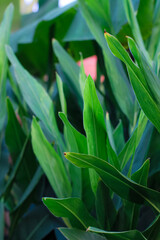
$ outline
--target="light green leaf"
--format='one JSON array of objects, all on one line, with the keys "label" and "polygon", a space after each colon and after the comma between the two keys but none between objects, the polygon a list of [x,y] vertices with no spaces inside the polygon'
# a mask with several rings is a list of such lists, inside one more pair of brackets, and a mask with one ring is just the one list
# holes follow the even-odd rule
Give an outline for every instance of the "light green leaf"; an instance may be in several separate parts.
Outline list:
[{"label": "light green leaf", "polygon": [[9,59],[13,66],[15,73],[17,82],[24,98],[28,105],[38,118],[41,119],[49,131],[55,138],[58,144],[63,148],[64,144],[61,138],[57,125],[54,112],[53,104],[51,99],[47,93],[41,85],[25,70],[16,57],[12,50],[8,45],[6,48],[7,55]]},{"label": "light green leaf", "polygon": [[61,106],[63,113],[67,115],[67,105],[64,93],[62,80],[61,79],[57,73],[56,76],[56,80],[58,88],[59,95],[60,99]]},{"label": "light green leaf", "polygon": [[142,233],[137,230],[133,230],[121,232],[110,232],[99,229],[93,227],[89,227],[88,230],[88,231],[97,233],[104,234],[107,238],[109,240],[125,240],[123,239],[129,240],[127,239],[132,240],[136,240],[134,239],[141,240],[147,240],[143,235]]},{"label": "light green leaf", "polygon": [[126,177],[121,173],[114,167],[105,161],[99,158],[92,156],[83,154],[69,153],[65,153],[65,157],[71,162],[77,166],[79,167],[86,168],[93,168],[99,175],[102,179],[105,184],[109,187],[117,194],[121,197],[125,199],[139,204],[148,203],[157,211],[160,212],[160,193],[156,191],[138,184]]},{"label": "light green leaf", "polygon": [[70,183],[67,176],[66,171],[64,167],[62,159],[59,156],[54,149],[47,140],[44,135],[40,127],[35,118],[33,120],[31,129],[32,141],[33,150],[38,160],[48,179],[57,196],[60,197],[66,197],[71,195],[71,188]]},{"label": "light green leaf", "polygon": [[51,213],[57,217],[63,217],[68,218],[73,228],[74,227],[75,227],[79,229],[85,229],[85,230],[90,226],[97,226],[97,223],[95,219],[90,215],[82,201],[78,198],[68,198],[64,199],[48,198],[43,198],[43,202],[50,211]]}]

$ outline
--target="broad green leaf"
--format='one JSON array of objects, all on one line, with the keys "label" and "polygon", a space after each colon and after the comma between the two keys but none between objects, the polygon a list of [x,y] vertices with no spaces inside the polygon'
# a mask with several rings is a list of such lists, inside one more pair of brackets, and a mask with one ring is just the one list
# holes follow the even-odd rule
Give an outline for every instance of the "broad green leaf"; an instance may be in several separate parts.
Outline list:
[{"label": "broad green leaf", "polygon": [[67,115],[67,105],[66,100],[64,94],[63,85],[62,81],[59,76],[60,75],[56,74],[56,80],[58,88],[58,89],[60,100],[62,111],[63,113]]},{"label": "broad green leaf", "polygon": [[78,10],[70,26],[68,31],[63,40],[63,41],[67,42],[76,41],[85,41],[94,39],[94,38],[87,25],[79,9]]},{"label": "broad green leaf", "polygon": [[62,67],[62,68],[69,78],[69,80],[72,82],[70,83],[74,90],[78,98],[79,103],[82,104],[82,96],[79,81],[79,67],[69,54],[65,51],[57,40],[53,39],[52,43],[53,49]]},{"label": "broad green leaf", "polygon": [[26,137],[19,122],[18,121],[14,111],[13,107],[8,97],[7,99],[7,104],[8,118],[8,122],[6,128],[5,137],[6,143],[8,147],[13,160],[14,163],[15,161],[18,157],[24,144]]},{"label": "broad green leaf", "polygon": [[8,45],[6,48],[7,55],[9,59],[13,66],[16,77],[17,82],[24,98],[28,105],[40,120],[41,119],[49,131],[55,138],[58,144],[63,148],[64,144],[61,138],[57,125],[54,112],[53,104],[51,99],[44,89],[23,67],[18,60],[13,52],[13,51]]},{"label": "broad green leaf", "polygon": [[4,16],[2,22],[0,26],[0,132],[2,129],[4,124],[6,113],[6,105],[5,101],[6,95],[6,84],[7,70],[8,66],[6,53],[5,50],[5,45],[8,44],[9,40],[10,33],[12,20],[13,18],[13,11],[14,9],[13,4],[10,4],[7,8],[4,14]]},{"label": "broad green leaf", "polygon": [[61,233],[62,231],[62,234],[67,238],[65,239],[72,240],[104,240],[107,238],[104,238],[104,237],[97,234],[84,231],[76,229],[60,228],[59,229]]},{"label": "broad green leaf", "polygon": [[97,218],[102,229],[106,229],[108,230],[112,229],[112,227],[115,221],[117,213],[116,211],[112,200],[110,194],[108,187],[101,181],[99,181],[98,188],[97,187],[96,202],[96,212]]},{"label": "broad green leaf", "polygon": [[78,198],[68,198],[64,199],[48,198],[43,198],[43,202],[50,211],[51,213],[57,217],[63,217],[68,218],[73,228],[74,227],[75,227],[79,229],[85,229],[85,230],[90,226],[97,226],[97,223],[95,219],[90,215],[82,201]]},{"label": "broad green leaf", "polygon": [[135,150],[139,144],[140,141],[144,131],[145,130],[148,119],[146,117],[143,113],[142,111],[141,114],[139,118],[138,126],[137,127],[134,131],[132,135],[118,156],[119,162],[121,166],[122,170],[125,167],[126,163],[127,163],[134,152],[134,148]]},{"label": "broad green leaf", "polygon": [[[67,11],[72,8],[77,4],[75,2],[68,5],[63,8],[59,8],[53,9],[33,22],[22,28],[18,31],[13,33],[11,37],[11,45],[15,51],[17,47],[17,44],[24,44],[33,42],[34,36],[35,38],[35,33],[38,27],[41,25],[41,30],[45,31],[46,29],[47,28],[51,26],[52,23],[53,25],[53,20],[55,19]],[[45,28],[42,23],[42,22],[45,22]]]},{"label": "broad green leaf", "polygon": [[117,155],[113,149],[110,143],[108,137],[107,140],[107,148],[108,160],[110,164],[114,166],[117,170],[118,170],[122,169],[120,168],[120,164],[119,159]]},{"label": "broad green leaf", "polygon": [[[107,138],[104,117],[104,113],[97,96],[94,82],[90,75],[89,75],[86,81],[84,91],[83,97],[84,99],[84,105],[83,118],[84,128],[86,133],[87,139],[88,153],[106,160],[107,159],[106,138]],[[96,190],[98,182],[98,177],[94,171],[90,169],[90,178],[93,192],[96,193]]]},{"label": "broad green leaf", "polygon": [[132,123],[133,117],[133,105],[134,99],[132,90],[128,83],[128,80],[120,62],[115,59],[110,52],[105,41],[104,34],[103,36],[104,27],[101,26],[100,23],[96,17],[91,10],[83,0],[79,0],[79,4],[82,14],[86,21],[88,26],[98,43],[101,47],[104,55],[106,68],[110,83],[112,90],[117,102],[120,107],[122,111],[128,118]]},{"label": "broad green leaf", "polygon": [[156,218],[151,224],[143,233],[143,234],[147,239],[148,240],[153,240],[151,239],[158,240],[160,239],[160,230],[159,232],[160,226],[160,216],[159,214]]},{"label": "broad green leaf", "polygon": [[32,124],[32,129],[31,133],[32,137],[32,142],[33,150],[38,160],[48,179],[57,196],[60,197],[66,197],[71,195],[71,188],[64,165],[62,160],[51,145],[47,140],[44,135],[40,127],[35,118],[34,117]]},{"label": "broad green leaf", "polygon": [[122,240],[126,239],[133,240],[137,239],[138,240],[147,240],[143,235],[142,233],[137,230],[126,231],[122,232],[110,232],[99,229],[93,227],[89,227],[88,231],[97,233],[104,234],[107,238],[109,240]]},{"label": "broad green leaf", "polygon": [[79,167],[86,168],[93,168],[99,175],[102,179],[105,184],[109,187],[117,194],[121,197],[125,199],[139,204],[148,203],[157,211],[160,212],[160,193],[156,191],[138,184],[126,177],[111,165],[105,161],[99,158],[92,156],[83,154],[69,153],[65,153],[65,157],[71,162],[77,166]]}]

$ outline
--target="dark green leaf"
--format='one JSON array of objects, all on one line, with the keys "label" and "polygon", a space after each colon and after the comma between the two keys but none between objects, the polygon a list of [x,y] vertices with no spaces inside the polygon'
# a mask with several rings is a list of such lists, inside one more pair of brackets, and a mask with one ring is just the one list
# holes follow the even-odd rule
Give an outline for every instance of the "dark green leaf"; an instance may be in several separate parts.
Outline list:
[{"label": "dark green leaf", "polygon": [[63,199],[47,198],[43,198],[43,202],[51,212],[51,213],[57,217],[63,217],[68,218],[72,226],[80,229],[86,229],[90,226],[97,226],[97,223],[95,219],[90,215],[82,201],[78,198],[69,198]]},{"label": "dark green leaf", "polygon": [[141,240],[146,240],[146,239],[141,232],[140,232],[136,230],[127,231],[123,232],[108,232],[100,229],[96,229],[96,228],[91,227],[87,230],[92,232],[104,234],[107,238],[109,240],[125,240],[123,239],[129,240],[127,239],[132,240],[136,240],[134,239]]},{"label": "dark green leaf", "polygon": [[71,188],[70,183],[68,179],[64,165],[62,160],[51,145],[47,140],[44,135],[40,127],[35,118],[34,117],[32,124],[32,133],[31,131],[32,137],[32,144],[34,152],[36,156],[50,183],[55,192],[58,197],[66,197],[71,195]]},{"label": "dark green leaf", "polygon": [[76,229],[60,228],[59,229],[66,238],[66,239],[71,240],[104,240],[107,238],[104,238],[104,237],[97,234],[91,233]]},{"label": "dark green leaf", "polygon": [[160,194],[159,192],[143,186],[138,184],[131,180],[126,177],[111,165],[105,161],[99,158],[92,156],[83,154],[69,153],[65,153],[65,157],[74,164],[79,167],[86,168],[93,168],[99,175],[102,179],[105,184],[109,187],[117,194],[121,197],[127,200],[140,204],[144,203],[149,203],[153,208],[159,212],[160,212]]}]

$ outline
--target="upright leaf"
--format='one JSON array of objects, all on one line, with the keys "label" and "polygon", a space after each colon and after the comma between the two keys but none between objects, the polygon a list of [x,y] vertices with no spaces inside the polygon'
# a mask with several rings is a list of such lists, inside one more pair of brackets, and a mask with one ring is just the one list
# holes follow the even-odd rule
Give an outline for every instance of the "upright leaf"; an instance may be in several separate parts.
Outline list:
[{"label": "upright leaf", "polygon": [[[94,82],[90,75],[89,75],[86,81],[84,91],[84,96],[83,94],[84,100],[84,110],[83,112],[84,126],[87,137],[88,153],[95,156],[99,157],[105,160],[107,159],[106,144],[106,130],[103,110],[101,106],[97,96],[95,87]],[[93,171],[91,169],[90,173],[92,188],[95,193],[96,191],[98,180],[98,178]]]},{"label": "upright leaf", "polygon": [[28,105],[38,118],[41,119],[49,131],[59,144],[63,149],[64,144],[61,138],[57,125],[55,117],[53,105],[52,101],[49,96],[44,89],[23,67],[18,60],[13,52],[13,51],[8,45],[6,48],[7,55],[9,59],[13,66],[16,77],[17,82],[24,98]]},{"label": "upright leaf", "polygon": [[31,130],[32,138],[32,144],[34,152],[36,156],[50,183],[55,192],[58,197],[66,197],[71,195],[71,188],[70,183],[67,176],[66,171],[64,167],[62,159],[59,156],[54,149],[49,143],[45,137],[40,127],[35,118],[34,117],[32,124],[32,132]]},{"label": "upright leaf", "polygon": [[[110,52],[105,41],[104,34],[103,36],[104,26],[100,26],[100,22],[88,6],[86,2],[82,0],[79,0],[79,4],[82,14],[86,21],[88,26],[98,43],[101,47],[102,48],[105,60],[105,64],[110,83],[112,90],[118,104],[122,111],[128,118],[132,123],[133,117],[133,111],[134,99],[132,90],[128,83],[128,79],[127,78],[123,68],[120,62],[115,59]],[[100,2],[98,2],[99,7],[100,6]],[[108,3],[103,3],[106,4]]]}]

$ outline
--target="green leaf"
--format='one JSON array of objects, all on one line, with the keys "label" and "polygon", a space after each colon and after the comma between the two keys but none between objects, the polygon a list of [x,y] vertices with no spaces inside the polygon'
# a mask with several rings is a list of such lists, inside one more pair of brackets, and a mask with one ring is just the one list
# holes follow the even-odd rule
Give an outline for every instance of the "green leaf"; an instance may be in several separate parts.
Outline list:
[{"label": "green leaf", "polygon": [[69,149],[73,149],[71,150],[77,152],[82,153],[87,153],[87,142],[86,137],[76,130],[70,123],[64,113],[59,113],[59,116],[63,122],[66,127],[67,135],[67,140],[69,145]]},{"label": "green leaf", "polygon": [[[159,131],[160,131],[160,110],[158,105],[155,101],[156,95],[153,99],[153,95],[149,89],[147,79],[143,75],[138,67],[132,62],[127,53],[118,41],[117,39],[112,36],[108,34],[106,34],[107,42],[108,42],[111,49],[114,54],[123,61],[124,61],[127,66],[128,71],[130,78],[131,83],[135,92],[137,98],[141,107],[146,115]],[[151,76],[153,77],[152,73]],[[155,83],[155,78],[154,81]]]},{"label": "green leaf", "polygon": [[66,171],[64,167],[62,159],[59,156],[54,149],[47,140],[44,135],[40,127],[35,118],[33,120],[31,129],[32,141],[33,150],[38,160],[48,179],[57,196],[60,197],[66,197],[71,195],[71,188],[70,183],[67,176]]},{"label": "green leaf", "polygon": [[6,95],[6,84],[7,70],[8,66],[6,53],[5,50],[5,45],[9,43],[9,39],[11,27],[11,25],[13,17],[13,11],[14,9],[13,4],[10,4],[7,8],[4,14],[3,20],[0,26],[0,132],[2,129],[4,124],[6,113],[6,105],[5,101]]},{"label": "green leaf", "polygon": [[107,239],[105,238],[104,237],[97,234],[92,233],[83,231],[82,230],[74,229],[63,228],[59,228],[60,232],[67,238],[65,239],[72,240],[103,240]]},{"label": "green leaf", "polygon": [[83,94],[85,86],[86,79],[87,77],[86,76],[84,67],[82,53],[81,55],[81,63],[79,77],[79,81],[81,89],[82,97],[83,95]]},{"label": "green leaf", "polygon": [[43,238],[47,235],[54,229],[58,227],[62,224],[58,219],[55,219],[55,217],[49,213],[45,206],[41,205],[37,206],[31,210],[31,209],[25,213],[25,215],[14,230],[14,232],[12,238],[14,240],[20,239],[33,240],[39,240]]},{"label": "green leaf", "polygon": [[121,120],[114,130],[113,135],[114,140],[117,152],[118,155],[122,150],[125,144],[123,129],[123,125]]},{"label": "green leaf", "polygon": [[67,105],[64,93],[62,80],[61,79],[57,73],[56,75],[56,80],[58,88],[59,96],[60,98],[61,108],[63,112],[63,113],[67,115]]},{"label": "green leaf", "polygon": [[79,229],[85,229],[85,230],[90,226],[97,226],[97,223],[95,219],[90,215],[82,201],[78,198],[68,198],[64,199],[48,198],[43,198],[43,202],[50,211],[51,213],[57,217],[63,217],[68,218],[73,228],[74,227],[75,227]]},{"label": "green leaf", "polygon": [[126,177],[111,165],[105,161],[99,158],[92,156],[83,154],[69,153],[65,153],[65,157],[71,162],[77,166],[79,167],[86,168],[93,168],[99,175],[102,179],[105,184],[109,187],[117,194],[121,197],[125,199],[139,204],[148,203],[157,211],[160,212],[160,193],[156,191],[138,184],[131,180]]},{"label": "green leaf", "polygon": [[108,230],[112,229],[112,227],[115,221],[117,214],[112,200],[110,194],[108,187],[101,181],[99,181],[98,188],[97,187],[96,204],[96,212],[97,218],[99,222],[102,229],[106,229]]},{"label": "green leaf", "polygon": [[51,134],[55,137],[58,144],[63,148],[64,144],[61,138],[57,125],[54,112],[53,104],[51,99],[44,89],[23,67],[18,60],[9,46],[7,46],[6,49],[7,55],[9,59],[13,66],[15,73],[17,82],[24,98],[28,105],[38,118],[41,119]]},{"label": "green leaf", "polygon": [[[101,47],[102,48],[105,60],[105,64],[110,83],[112,90],[118,104],[122,111],[128,118],[132,123],[133,119],[133,111],[134,99],[132,90],[128,83],[128,80],[120,62],[115,59],[110,52],[105,41],[104,35],[103,34],[104,28],[105,27],[100,25],[100,21],[97,19],[96,14],[94,15],[90,8],[87,5],[85,1],[81,0],[79,0],[79,4],[82,14],[86,21],[88,26],[96,40]],[[99,3],[98,1],[99,5],[100,7],[100,1]]]},{"label": "green leaf", "polygon": [[148,120],[142,111],[141,114],[139,118],[138,126],[137,127],[134,131],[132,135],[125,145],[124,147],[118,156],[119,162],[121,166],[122,170],[123,169],[129,160],[132,155],[139,144],[144,131]]},{"label": "green leaf", "polygon": [[130,26],[134,37],[138,45],[142,50],[145,56],[150,63],[151,61],[151,60],[147,51],[146,50],[142,37],[138,23],[138,22],[135,15],[134,10],[132,3],[132,1],[130,0],[127,0],[123,1],[124,6],[128,22]]},{"label": "green leaf", "polygon": [[[86,81],[84,91],[84,96],[83,94],[84,100],[84,105],[83,118],[84,126],[87,138],[88,153],[106,160],[107,158],[106,139],[107,137],[103,110],[101,106],[97,96],[94,82],[90,75],[89,75]],[[96,190],[98,182],[98,177],[92,169],[90,172],[90,176],[92,188],[94,193],[96,193]]]},{"label": "green leaf", "polygon": [[79,81],[79,67],[69,54],[64,50],[57,40],[53,39],[52,43],[53,49],[64,71],[67,75],[69,77],[70,83],[74,90],[76,95],[77,95],[79,103],[82,105],[82,96]]},{"label": "green leaf", "polygon": [[[53,24],[53,20],[55,19],[72,8],[77,4],[75,2],[71,4],[66,6],[63,8],[59,8],[53,9],[40,17],[36,20],[30,24],[22,28],[18,31],[12,34],[11,39],[11,45],[15,51],[17,47],[17,44],[24,44],[33,42],[34,36],[35,38],[35,33],[38,27],[42,27],[41,30],[45,31],[47,27],[47,29]],[[42,23],[42,22],[44,23],[45,21],[45,28]]]},{"label": "green leaf", "polygon": [[14,111],[13,107],[8,97],[7,99],[7,104],[8,118],[8,122],[6,128],[5,137],[6,143],[8,147],[13,160],[14,163],[15,161],[18,157],[24,144],[26,137],[20,124],[18,121]]},{"label": "green leaf", "polygon": [[93,227],[89,227],[88,230],[88,231],[97,233],[104,234],[107,238],[109,240],[122,240],[126,239],[133,240],[137,239],[138,240],[146,240],[146,239],[141,232],[140,232],[136,230],[127,231],[121,232],[109,232],[99,229]]},{"label": "green leaf", "polygon": [[151,224],[143,233],[143,235],[149,240],[153,240],[151,239],[158,240],[160,239],[160,230],[159,232],[160,226],[160,216],[159,214],[156,218]]},{"label": "green leaf", "polygon": [[[128,228],[129,229],[135,229],[137,227],[138,217],[139,217],[140,205],[134,204],[136,203],[127,202],[125,205],[126,220]],[[149,160],[146,160],[140,169],[138,169],[133,175],[132,173],[131,180],[132,180],[139,184],[144,185],[142,186],[147,186],[148,175],[149,171],[150,164]]]}]

